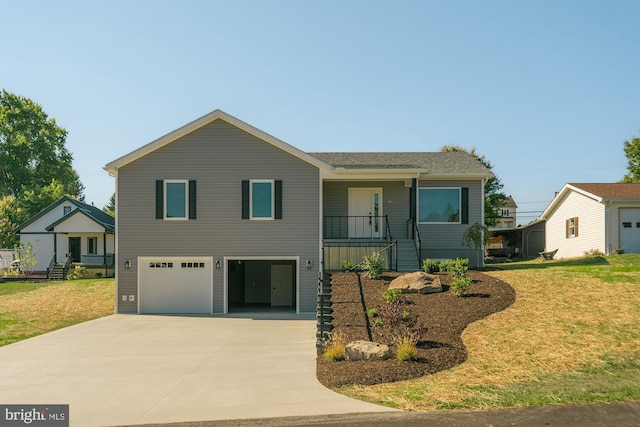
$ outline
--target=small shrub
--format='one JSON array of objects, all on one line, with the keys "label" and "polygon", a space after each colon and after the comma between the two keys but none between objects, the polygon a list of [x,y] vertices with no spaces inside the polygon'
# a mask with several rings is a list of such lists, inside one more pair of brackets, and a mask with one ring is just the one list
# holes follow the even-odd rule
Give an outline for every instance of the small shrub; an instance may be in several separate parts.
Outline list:
[{"label": "small shrub", "polygon": [[336,361],[343,360],[345,356],[346,337],[341,331],[337,330],[331,334],[331,338],[329,342],[325,347],[324,354],[325,359],[329,361]]},{"label": "small shrub", "polygon": [[409,361],[414,360],[418,358],[417,341],[414,337],[410,336],[402,336],[398,338],[397,342],[396,359],[403,361]]},{"label": "small shrub", "polygon": [[356,266],[355,262],[352,260],[346,261],[346,260],[342,262],[342,267],[343,271],[348,271],[352,269]]},{"label": "small shrub", "polygon": [[98,278],[102,278],[103,277],[103,273],[99,272],[98,272],[94,275]]},{"label": "small shrub", "polygon": [[454,276],[451,280],[450,287],[454,294],[459,297],[464,295],[469,288],[472,282],[471,278],[464,276],[460,277]]},{"label": "small shrub", "polygon": [[371,309],[367,309],[366,313],[367,317],[372,318],[378,317],[377,316],[377,310],[374,308],[369,308]]},{"label": "small shrub", "polygon": [[371,279],[378,279],[382,274],[384,267],[384,259],[380,253],[376,251],[373,255],[364,257],[364,264],[363,269],[367,277]]},{"label": "small shrub", "polygon": [[423,271],[429,274],[432,274],[439,271],[440,270],[440,266],[438,262],[434,260],[427,259],[423,261]]},{"label": "small shrub", "polygon": [[380,318],[376,317],[373,322],[373,326],[376,327],[381,327],[383,325],[383,321]]},{"label": "small shrub", "polygon": [[585,251],[585,256],[588,257],[593,257],[604,256],[605,254],[601,251],[598,249],[590,249],[592,250]]},{"label": "small shrub", "polygon": [[449,272],[450,270],[450,268],[454,261],[450,260],[444,260],[439,262],[439,270],[442,272]]},{"label": "small shrub", "polygon": [[82,266],[76,266],[73,271],[73,272],[68,275],[68,278],[72,280],[82,279],[86,277],[88,273],[86,267]]},{"label": "small shrub", "polygon": [[403,292],[399,289],[388,289],[383,292],[383,297],[387,304],[392,304],[396,302],[401,296]]},{"label": "small shrub", "polygon": [[624,252],[624,248],[622,247],[618,247],[613,250],[612,254],[617,255],[623,254]]},{"label": "small shrub", "polygon": [[448,269],[454,277],[464,277],[468,269],[468,259],[462,259],[458,258],[455,260],[450,262]]}]

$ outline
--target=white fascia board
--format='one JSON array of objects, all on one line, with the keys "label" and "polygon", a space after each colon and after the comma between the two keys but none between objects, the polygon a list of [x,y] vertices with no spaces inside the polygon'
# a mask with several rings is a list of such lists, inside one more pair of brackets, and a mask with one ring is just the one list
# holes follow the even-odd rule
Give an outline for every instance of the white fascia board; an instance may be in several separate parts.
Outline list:
[{"label": "white fascia board", "polygon": [[575,192],[581,195],[589,198],[595,201],[602,203],[604,199],[591,193],[581,189],[569,184],[565,184],[561,190],[548,206],[543,212],[540,217],[541,220],[546,220],[553,212],[563,200],[567,197],[570,192]]},{"label": "white fascia board", "polygon": [[345,169],[335,168],[328,170],[322,170],[321,178],[325,180],[382,180],[395,179],[402,180],[416,178],[424,170],[412,169]]},{"label": "white fascia board", "polygon": [[281,149],[286,152],[295,156],[321,169],[332,169],[333,167],[278,139],[226,113],[221,110],[217,109],[139,148],[109,163],[103,167],[110,175],[115,176],[117,169],[142,157],[178,139],[183,136],[192,132],[218,119],[221,119]]}]

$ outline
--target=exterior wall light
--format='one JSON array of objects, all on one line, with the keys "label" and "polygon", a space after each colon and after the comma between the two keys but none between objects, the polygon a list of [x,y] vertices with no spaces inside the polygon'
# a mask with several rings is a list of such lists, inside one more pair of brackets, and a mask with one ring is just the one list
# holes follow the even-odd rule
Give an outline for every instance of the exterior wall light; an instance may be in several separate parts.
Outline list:
[{"label": "exterior wall light", "polygon": [[219,260],[217,260],[215,264],[215,266],[216,270],[220,270],[221,268],[221,261]]},{"label": "exterior wall light", "polygon": [[124,263],[124,268],[127,269],[127,270],[131,268],[131,262],[130,260],[126,260]]},{"label": "exterior wall light", "polygon": [[306,266],[307,270],[310,270],[312,267],[312,262],[311,260],[307,260],[306,262]]}]

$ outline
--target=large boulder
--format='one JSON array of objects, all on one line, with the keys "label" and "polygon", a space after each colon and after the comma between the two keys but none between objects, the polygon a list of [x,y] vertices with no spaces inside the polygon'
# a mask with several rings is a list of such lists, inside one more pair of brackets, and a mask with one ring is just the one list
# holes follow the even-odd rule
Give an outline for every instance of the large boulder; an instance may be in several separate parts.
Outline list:
[{"label": "large boulder", "polygon": [[388,346],[383,344],[362,340],[350,342],[345,348],[345,359],[350,361],[369,360],[387,360],[390,356],[390,351]]},{"label": "large boulder", "polygon": [[387,289],[400,289],[404,293],[418,293],[425,294],[442,292],[442,287],[439,276],[429,274],[422,272],[417,272],[413,273],[409,273],[401,276],[393,280]]}]

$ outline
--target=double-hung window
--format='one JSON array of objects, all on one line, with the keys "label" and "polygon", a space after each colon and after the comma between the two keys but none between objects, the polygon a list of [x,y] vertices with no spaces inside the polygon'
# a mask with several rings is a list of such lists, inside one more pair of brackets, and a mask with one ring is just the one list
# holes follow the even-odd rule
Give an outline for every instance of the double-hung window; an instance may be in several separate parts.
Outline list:
[{"label": "double-hung window", "polygon": [[250,180],[250,219],[267,220],[274,219],[274,180]]},{"label": "double-hung window", "polygon": [[418,193],[418,223],[445,224],[463,224],[468,223],[468,214],[467,210],[468,200],[468,188],[419,188]]},{"label": "double-hung window", "polygon": [[196,219],[196,181],[192,180],[176,179],[169,179],[165,180],[156,180],[156,219],[173,220],[181,220]]},{"label": "double-hung window", "polygon": [[573,217],[566,220],[565,228],[566,230],[566,238],[569,238],[578,237],[578,217]]},{"label": "double-hung window", "polygon": [[97,254],[97,237],[88,237],[87,240],[87,253],[90,254]]},{"label": "double-hung window", "polygon": [[282,180],[257,179],[242,180],[242,218],[253,220],[277,220],[282,219]]}]

